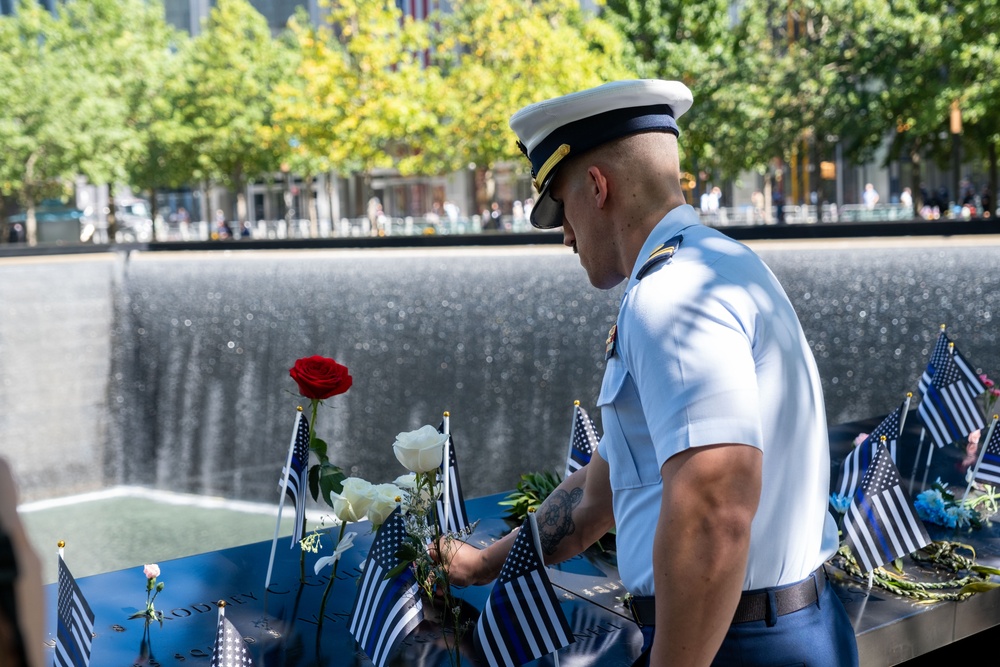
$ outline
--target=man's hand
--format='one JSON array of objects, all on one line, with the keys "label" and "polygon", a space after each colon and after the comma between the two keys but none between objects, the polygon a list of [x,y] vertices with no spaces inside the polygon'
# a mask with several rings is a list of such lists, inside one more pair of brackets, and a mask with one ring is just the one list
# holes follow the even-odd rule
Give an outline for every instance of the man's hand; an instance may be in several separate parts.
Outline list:
[{"label": "man's hand", "polygon": [[510,549],[516,530],[497,542],[482,550],[458,539],[446,537],[428,546],[429,553],[435,562],[444,563],[450,584],[459,586],[484,585],[495,579]]},{"label": "man's hand", "polygon": [[731,623],[740,597],[747,564],[751,525],[759,500],[761,485],[762,453],[753,447],[739,444],[721,444],[690,449],[668,459],[662,467],[663,489],[660,516],[655,535],[653,563],[656,595],[656,623],[650,665],[680,667],[710,665]]},{"label": "man's hand", "polygon": [[[546,564],[557,563],[577,555],[606,533],[614,524],[611,502],[611,490],[607,463],[595,452],[590,463],[568,477],[542,504],[536,514]],[[436,545],[430,545],[429,552],[433,559],[446,565],[449,581],[452,585],[485,585],[496,578],[512,546],[517,529],[482,550],[456,539],[445,538]]]}]

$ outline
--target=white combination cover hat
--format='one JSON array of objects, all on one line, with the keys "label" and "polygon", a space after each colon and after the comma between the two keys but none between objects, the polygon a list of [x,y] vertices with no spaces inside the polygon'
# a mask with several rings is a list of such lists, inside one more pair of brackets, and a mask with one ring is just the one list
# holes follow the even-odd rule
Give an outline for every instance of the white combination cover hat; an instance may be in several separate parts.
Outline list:
[{"label": "white combination cover hat", "polygon": [[531,162],[533,182],[540,195],[531,211],[531,222],[536,228],[549,229],[560,227],[563,221],[562,206],[549,196],[549,186],[562,160],[568,156],[576,156],[617,138],[641,132],[670,132],[678,136],[679,130],[675,121],[689,109],[693,102],[691,91],[682,82],[658,80],[622,80],[529,105],[515,113],[510,120],[510,126],[518,136],[518,145]]}]

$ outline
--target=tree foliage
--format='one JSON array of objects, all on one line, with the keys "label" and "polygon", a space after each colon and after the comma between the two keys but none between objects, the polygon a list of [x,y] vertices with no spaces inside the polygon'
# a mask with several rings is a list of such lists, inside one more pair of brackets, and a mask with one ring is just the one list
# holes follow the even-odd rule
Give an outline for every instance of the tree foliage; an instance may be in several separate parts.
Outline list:
[{"label": "tree foliage", "polygon": [[301,52],[296,75],[276,87],[275,131],[288,145],[293,160],[316,160],[342,174],[394,167],[404,173],[438,173],[440,165],[427,162],[422,155],[424,147],[440,140],[441,115],[437,97],[441,81],[435,68],[424,68],[421,57],[428,47],[427,24],[404,19],[392,0],[341,0],[330,8],[327,24],[315,27],[297,21],[291,26]]},{"label": "tree foliage", "polygon": [[449,98],[452,107],[448,115],[448,141],[436,146],[445,156],[441,161],[456,169],[471,163],[488,168],[498,161],[522,158],[508,124],[511,115],[525,105],[635,74],[625,62],[625,45],[621,35],[602,19],[584,12],[576,0],[460,0],[452,4],[452,13],[442,16],[435,46],[435,63],[442,69],[443,83],[440,96]]},{"label": "tree foliage", "polygon": [[[183,46],[179,75],[167,82],[165,93],[173,108],[173,120],[186,129],[186,149],[179,157],[193,166],[192,174],[195,178],[208,179],[231,186],[241,202],[247,180],[279,169],[282,148],[272,141],[273,90],[278,83],[291,75],[295,60],[282,41],[273,39],[266,21],[246,0],[219,0],[206,21],[202,33]],[[241,204],[239,214],[241,223],[245,218],[245,207]]]}]

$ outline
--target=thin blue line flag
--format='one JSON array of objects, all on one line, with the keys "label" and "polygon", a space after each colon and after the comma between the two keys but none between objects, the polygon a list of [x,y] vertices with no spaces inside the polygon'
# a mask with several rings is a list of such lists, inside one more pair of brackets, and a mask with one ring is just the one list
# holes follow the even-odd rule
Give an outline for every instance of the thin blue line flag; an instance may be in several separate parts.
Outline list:
[{"label": "thin blue line flag", "polygon": [[351,616],[349,630],[364,652],[377,667],[384,667],[394,646],[416,628],[423,619],[423,604],[416,579],[409,566],[391,578],[386,576],[401,563],[397,554],[406,536],[405,520],[398,506],[380,527],[367,557]]},{"label": "thin blue line flag", "polygon": [[[444,484],[444,479],[449,480],[446,486],[447,492],[447,497],[443,496],[437,500],[437,511],[439,525],[442,533],[450,533],[459,532],[468,527],[469,522],[460,480],[457,458],[453,439],[449,433],[447,444],[448,455],[442,462],[438,476],[439,483]],[[443,421],[438,431],[444,434],[444,425]]]},{"label": "thin blue line flag", "polygon": [[283,479],[287,473],[288,481],[284,491],[294,509],[294,527],[290,547],[294,548],[303,538],[303,527],[305,515],[306,496],[309,456],[309,422],[301,410],[297,415],[294,439],[291,444],[291,457],[290,470],[283,467],[282,472]]},{"label": "thin blue line flag", "polygon": [[593,453],[598,447],[599,439],[594,422],[583,408],[576,404],[574,408],[573,426],[572,430],[564,475],[564,479],[590,462]]},{"label": "thin blue line flag", "polygon": [[573,636],[547,576],[538,549],[533,516],[529,516],[516,537],[498,578],[477,624],[476,639],[490,667],[516,667],[558,650],[573,642]]},{"label": "thin blue line flag", "polygon": [[939,448],[966,437],[973,431],[985,426],[985,419],[976,400],[973,389],[961,372],[949,348],[937,361],[934,373],[918,408],[918,415],[931,437]]},{"label": "thin blue line flag", "polygon": [[875,445],[876,454],[869,468],[865,474],[844,519],[844,527],[848,543],[860,562],[864,572],[869,572],[896,558],[913,552],[932,542],[924,526],[913,510],[911,501],[901,486],[900,475],[885,446],[880,442]]},{"label": "thin blue line flag", "polygon": [[58,561],[57,631],[54,663],[55,667],[87,667],[90,661],[94,624],[94,615],[73,576],[60,555]]}]

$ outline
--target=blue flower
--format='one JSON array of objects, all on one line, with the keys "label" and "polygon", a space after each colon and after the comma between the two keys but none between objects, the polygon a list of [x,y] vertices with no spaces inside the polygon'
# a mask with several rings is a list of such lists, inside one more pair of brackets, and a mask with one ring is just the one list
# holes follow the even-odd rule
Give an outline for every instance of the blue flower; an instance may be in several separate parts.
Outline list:
[{"label": "blue flower", "polygon": [[848,495],[844,495],[833,493],[830,497],[830,504],[836,512],[843,514],[848,510],[852,501],[852,497]]}]

